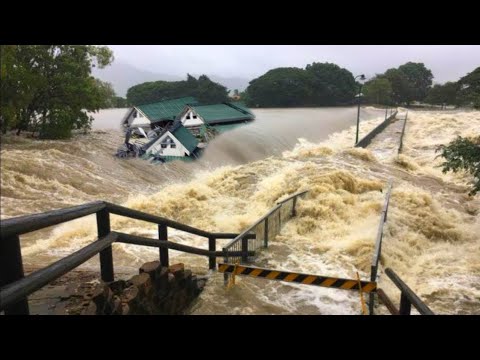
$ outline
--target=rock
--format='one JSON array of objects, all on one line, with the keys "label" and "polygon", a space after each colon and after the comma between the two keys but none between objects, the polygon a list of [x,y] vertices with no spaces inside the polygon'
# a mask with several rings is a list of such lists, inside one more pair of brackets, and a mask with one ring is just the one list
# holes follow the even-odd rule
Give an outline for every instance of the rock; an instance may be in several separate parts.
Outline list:
[{"label": "rock", "polygon": [[168,280],[167,289],[169,290],[175,287],[176,283],[176,280],[174,275],[170,273],[168,273]]},{"label": "rock", "polygon": [[154,282],[157,274],[162,267],[159,261],[154,261],[152,262],[148,262],[142,265],[143,266],[139,269],[139,273],[147,273],[150,277],[152,282]]},{"label": "rock", "polygon": [[124,300],[122,301],[126,303],[129,305],[136,301],[139,293],[139,289],[137,287],[133,286],[130,287],[124,290],[122,298]]},{"label": "rock", "polygon": [[159,269],[158,270],[156,274],[155,284],[154,285],[157,292],[160,293],[167,291],[168,285],[168,274],[169,276],[168,268],[164,267],[163,267]]},{"label": "rock", "polygon": [[197,295],[202,291],[206,284],[207,280],[206,278],[198,278],[197,280],[196,291],[196,295]]},{"label": "rock", "polygon": [[184,275],[183,280],[187,281],[185,282],[190,282],[192,278],[193,274],[192,276],[192,271],[187,269],[187,270],[184,271]]},{"label": "rock", "polygon": [[174,275],[176,279],[180,279],[183,277],[184,273],[184,265],[183,263],[179,263],[169,267],[169,272]]},{"label": "rock", "polygon": [[86,306],[84,310],[82,310],[81,315],[97,315],[97,308],[95,304],[96,303],[90,302],[87,307]]},{"label": "rock", "polygon": [[133,276],[130,281],[132,285],[137,287],[142,295],[148,296],[150,293],[152,289],[152,282],[151,282],[149,274],[145,273],[141,273],[141,274]]},{"label": "rock", "polygon": [[108,284],[109,287],[115,295],[120,295],[127,286],[126,285],[126,281],[124,280],[117,280],[119,281],[114,281]]},{"label": "rock", "polygon": [[112,315],[122,315],[123,311],[121,299],[117,296],[115,296],[112,308]]},{"label": "rock", "polygon": [[183,309],[185,308],[187,303],[188,303],[187,289],[183,288],[182,289],[178,291],[175,293],[174,304],[174,314],[181,314]]},{"label": "rock", "polygon": [[175,297],[173,293],[170,293],[166,298],[163,303],[162,309],[164,313],[170,315],[174,315],[175,313],[175,301],[176,301]]},{"label": "rock", "polygon": [[126,303],[122,303],[122,314],[125,315],[130,315],[130,309],[128,304]]},{"label": "rock", "polygon": [[102,314],[109,313],[111,307],[109,303],[112,297],[112,292],[109,287],[104,284],[98,284],[93,291],[92,300],[95,304],[97,309],[97,314]]},{"label": "rock", "polygon": [[183,314],[190,305],[195,296],[202,290],[206,282],[206,278],[193,275],[191,270],[185,268],[183,263],[176,264],[169,267],[162,267],[159,261],[153,261],[144,264],[139,270],[139,274],[126,281],[120,280],[112,282],[107,285],[103,283],[98,284],[93,288],[85,289],[88,295],[78,296],[79,300],[83,300],[83,306],[78,306],[77,314],[94,315],[92,314],[121,315],[132,314],[136,315],[149,314]]}]

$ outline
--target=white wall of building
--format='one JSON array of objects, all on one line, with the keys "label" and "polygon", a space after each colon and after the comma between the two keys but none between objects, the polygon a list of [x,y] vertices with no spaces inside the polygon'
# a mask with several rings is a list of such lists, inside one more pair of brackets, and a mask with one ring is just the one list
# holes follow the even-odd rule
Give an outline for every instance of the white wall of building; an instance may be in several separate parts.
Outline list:
[{"label": "white wall of building", "polygon": [[127,122],[129,126],[135,126],[150,125],[151,123],[147,116],[145,114],[135,107],[134,107],[130,114],[127,118],[126,122]]},{"label": "white wall of building", "polygon": [[[180,141],[176,138],[168,131],[159,138],[159,139],[146,150],[147,153],[156,154],[166,156],[185,156],[185,153],[190,155],[190,152],[184,147]],[[172,147],[170,143],[166,140],[171,139],[175,147]],[[162,148],[162,143],[164,144]]]},{"label": "white wall of building", "polygon": [[190,127],[196,127],[201,125],[204,123],[200,116],[197,115],[193,110],[189,108],[182,117],[181,119],[183,126],[187,128]]}]

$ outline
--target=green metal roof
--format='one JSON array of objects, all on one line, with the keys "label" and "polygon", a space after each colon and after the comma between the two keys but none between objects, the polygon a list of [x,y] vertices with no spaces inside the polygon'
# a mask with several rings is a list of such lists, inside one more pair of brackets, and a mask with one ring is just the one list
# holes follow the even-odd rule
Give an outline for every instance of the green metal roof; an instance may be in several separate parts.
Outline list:
[{"label": "green metal roof", "polygon": [[188,104],[195,104],[199,102],[193,97],[184,97],[182,98],[172,99],[150,104],[141,105],[136,107],[142,111],[146,115],[150,121],[155,121],[167,119],[174,120],[174,117],[178,115],[184,108]]},{"label": "green metal roof", "polygon": [[253,115],[254,118],[254,116],[253,112],[246,106],[244,102],[240,101],[235,101],[237,102],[231,102],[227,104],[230,105],[230,106],[239,108],[242,111],[244,111],[248,113]]},{"label": "green metal roof", "polygon": [[181,124],[177,124],[176,128],[169,131],[177,138],[190,153],[194,151],[196,148],[198,144],[198,140],[182,125]]},{"label": "green metal roof", "polygon": [[228,104],[216,104],[212,105],[203,105],[191,106],[197,113],[199,115],[209,124],[220,123],[228,123],[230,122],[251,120],[255,117],[252,114],[246,111],[243,111]]}]

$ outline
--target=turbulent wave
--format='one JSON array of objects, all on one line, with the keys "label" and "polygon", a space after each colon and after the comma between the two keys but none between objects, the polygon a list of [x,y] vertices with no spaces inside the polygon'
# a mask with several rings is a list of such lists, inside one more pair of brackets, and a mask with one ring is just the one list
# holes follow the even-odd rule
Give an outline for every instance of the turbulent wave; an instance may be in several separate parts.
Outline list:
[{"label": "turbulent wave", "polygon": [[[352,149],[356,129],[345,121],[333,131],[315,129],[306,137],[315,110],[305,110],[309,120],[300,119],[303,130],[281,122],[281,117],[289,118],[296,115],[275,109],[260,116],[259,122],[222,134],[208,147],[206,157],[195,164],[173,163],[165,167],[149,165],[139,160],[115,160],[111,157],[122,136],[117,132],[97,133],[63,142],[39,142],[27,140],[11,140],[4,142],[2,150],[2,218],[104,198],[142,211],[167,217],[210,231],[240,232],[287,194],[309,189],[308,197],[298,202],[298,216],[288,222],[266,252],[262,252],[256,264],[271,267],[332,276],[355,277],[356,272],[367,278],[387,181],[393,179],[393,189],[381,260],[380,286],[398,300],[399,294],[383,273],[384,267],[391,267],[438,313],[480,313],[480,240],[479,199],[466,196],[471,177],[465,174],[445,175],[436,167],[435,148],[455,138],[480,133],[480,112],[409,112],[403,154],[399,156],[379,156],[376,147],[396,148],[394,135],[378,140],[372,149]],[[256,279],[238,279],[237,286],[227,291],[222,285],[223,278],[217,274],[213,276],[192,313],[263,313],[339,313],[360,314],[358,295],[344,291],[270,282]],[[23,253],[30,262],[47,263],[95,239],[95,218],[87,217],[25,239]],[[115,265],[120,269],[132,272],[140,263],[158,258],[158,250],[121,244],[114,244]],[[154,237],[158,234],[155,226],[112,215],[112,229]],[[186,263],[198,273],[206,272],[207,260],[201,257],[172,252],[172,259]],[[173,241],[207,248],[206,239],[170,230],[169,235]],[[382,111],[367,109],[371,113],[362,120],[361,136],[383,121]],[[337,115],[346,119],[355,114],[353,109],[342,109]],[[276,132],[272,131],[275,119],[280,122]],[[85,266],[98,266],[95,259]]]}]

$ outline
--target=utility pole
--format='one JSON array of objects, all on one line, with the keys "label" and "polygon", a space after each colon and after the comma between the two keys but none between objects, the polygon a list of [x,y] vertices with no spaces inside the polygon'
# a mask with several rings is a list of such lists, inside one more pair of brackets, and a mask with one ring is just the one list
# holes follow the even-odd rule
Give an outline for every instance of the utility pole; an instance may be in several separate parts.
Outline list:
[{"label": "utility pole", "polygon": [[[359,128],[360,112],[361,98],[362,84],[360,83],[358,95],[358,100],[357,117],[356,136],[355,144],[357,144],[359,140]],[[363,73],[362,75],[355,76],[355,81],[359,76],[362,81],[366,79]]]}]

